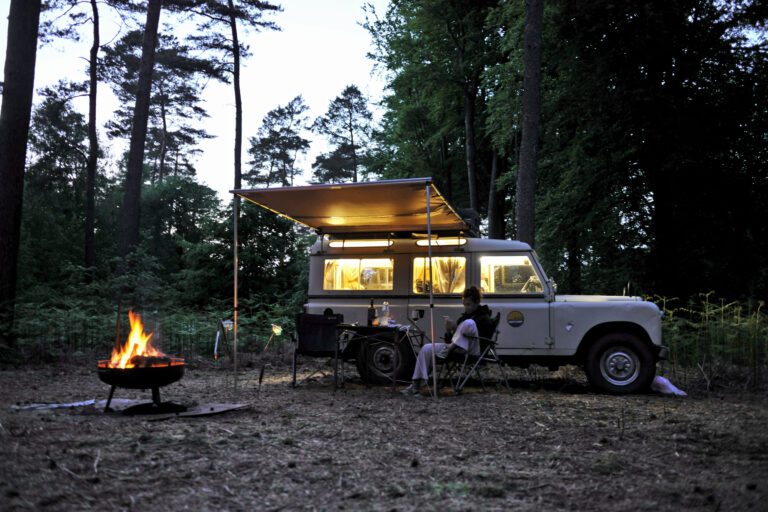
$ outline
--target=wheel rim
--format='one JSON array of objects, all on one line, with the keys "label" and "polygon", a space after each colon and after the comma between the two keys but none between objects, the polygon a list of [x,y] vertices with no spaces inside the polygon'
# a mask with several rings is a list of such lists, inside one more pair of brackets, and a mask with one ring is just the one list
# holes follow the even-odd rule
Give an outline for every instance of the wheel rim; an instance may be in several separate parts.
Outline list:
[{"label": "wheel rim", "polygon": [[638,356],[632,351],[623,347],[610,349],[604,352],[600,362],[600,370],[603,378],[612,385],[619,386],[625,386],[631,384],[638,378],[640,371],[640,362]]},{"label": "wheel rim", "polygon": [[394,347],[390,344],[377,344],[369,347],[369,368],[375,372],[383,376],[390,377],[393,371],[395,358]]}]

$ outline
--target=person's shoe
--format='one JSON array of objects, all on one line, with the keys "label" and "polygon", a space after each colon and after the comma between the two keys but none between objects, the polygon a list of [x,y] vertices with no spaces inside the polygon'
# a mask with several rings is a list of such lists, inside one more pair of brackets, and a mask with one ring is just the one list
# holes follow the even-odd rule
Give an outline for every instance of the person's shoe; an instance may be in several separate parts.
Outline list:
[{"label": "person's shoe", "polygon": [[405,395],[416,395],[420,394],[420,387],[418,387],[413,383],[406,388],[402,390],[401,389],[401,393]]}]

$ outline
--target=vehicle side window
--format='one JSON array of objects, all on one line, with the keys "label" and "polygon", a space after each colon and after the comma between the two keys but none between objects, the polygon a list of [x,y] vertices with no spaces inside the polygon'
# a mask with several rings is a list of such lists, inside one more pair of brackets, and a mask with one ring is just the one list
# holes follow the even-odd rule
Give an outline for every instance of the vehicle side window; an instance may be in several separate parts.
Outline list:
[{"label": "vehicle side window", "polygon": [[[432,271],[433,293],[438,294],[453,294],[463,292],[466,286],[466,257],[432,257]],[[413,278],[412,289],[414,293],[421,294],[428,294],[430,278],[429,271],[429,258],[422,257],[418,257],[413,259]]]},{"label": "vehicle side window", "polygon": [[541,281],[534,268],[529,257],[525,255],[509,255],[507,256],[484,256],[480,258],[481,276],[481,287],[484,294],[539,294],[543,292]]},{"label": "vehicle side window", "polygon": [[323,290],[393,290],[393,258],[345,258],[343,259],[326,259],[324,263],[324,269]]}]

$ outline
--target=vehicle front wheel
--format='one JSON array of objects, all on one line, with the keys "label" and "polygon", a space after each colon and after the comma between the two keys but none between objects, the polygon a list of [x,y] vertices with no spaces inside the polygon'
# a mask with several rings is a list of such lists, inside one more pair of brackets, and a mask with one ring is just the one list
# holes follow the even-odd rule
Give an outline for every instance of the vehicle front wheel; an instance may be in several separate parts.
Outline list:
[{"label": "vehicle front wheel", "polygon": [[634,335],[627,333],[611,333],[601,337],[588,349],[584,367],[588,379],[593,386],[603,391],[614,394],[625,394],[648,391],[655,375],[655,361],[653,355],[647,346]]}]

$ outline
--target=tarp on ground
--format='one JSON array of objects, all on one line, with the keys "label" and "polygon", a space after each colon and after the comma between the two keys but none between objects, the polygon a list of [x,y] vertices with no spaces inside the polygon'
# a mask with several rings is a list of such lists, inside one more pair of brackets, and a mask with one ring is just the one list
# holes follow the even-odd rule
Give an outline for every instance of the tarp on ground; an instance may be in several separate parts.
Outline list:
[{"label": "tarp on ground", "polygon": [[[432,233],[467,232],[468,226],[451,207],[437,189],[430,178],[404,179],[354,183],[310,185],[305,186],[231,190],[232,193],[287,218],[326,234],[426,232],[429,221]],[[428,210],[425,189],[428,185],[430,189]]]}]

